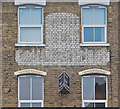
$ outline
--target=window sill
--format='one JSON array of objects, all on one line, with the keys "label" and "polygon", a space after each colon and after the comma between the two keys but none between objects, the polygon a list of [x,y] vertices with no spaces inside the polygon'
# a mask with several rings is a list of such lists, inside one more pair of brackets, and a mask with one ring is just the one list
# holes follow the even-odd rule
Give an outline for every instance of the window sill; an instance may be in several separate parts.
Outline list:
[{"label": "window sill", "polygon": [[108,46],[109,48],[110,44],[106,43],[105,43],[101,44],[103,43],[99,44],[93,44],[87,43],[89,44],[81,43],[80,42],[80,46]]},{"label": "window sill", "polygon": [[32,46],[45,47],[46,45],[45,44],[37,43],[17,43],[15,44],[16,48],[18,46],[25,46],[23,47],[28,46],[26,47],[30,46],[32,47]]}]

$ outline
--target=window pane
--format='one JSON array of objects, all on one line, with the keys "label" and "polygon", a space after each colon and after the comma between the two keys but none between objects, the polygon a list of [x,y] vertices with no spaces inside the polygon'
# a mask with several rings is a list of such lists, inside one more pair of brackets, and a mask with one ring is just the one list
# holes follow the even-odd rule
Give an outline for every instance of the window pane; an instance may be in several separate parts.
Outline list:
[{"label": "window pane", "polygon": [[28,8],[20,8],[19,11],[19,17],[20,15],[19,19],[19,23],[22,24],[30,24],[30,9]]},{"label": "window pane", "polygon": [[90,77],[83,77],[83,100],[94,100],[94,78],[92,77],[88,78]]},{"label": "window pane", "polygon": [[95,103],[95,107],[105,107],[105,103]]},{"label": "window pane", "polygon": [[104,8],[83,8],[82,11],[82,24],[89,25],[102,25],[106,24],[106,11],[105,13],[106,9]]},{"label": "window pane", "polygon": [[103,27],[84,27],[84,42],[104,42],[105,40],[105,28]]},{"label": "window pane", "polygon": [[93,8],[83,8],[82,11],[82,24],[84,24],[88,25],[93,24],[94,19],[93,18]]},{"label": "window pane", "polygon": [[42,24],[42,8],[20,8],[19,10],[19,14],[20,18],[19,17],[20,21],[19,19],[20,24],[29,25],[38,25]]},{"label": "window pane", "polygon": [[41,103],[32,103],[32,107],[42,107]]},{"label": "window pane", "polygon": [[104,25],[106,22],[106,18],[105,13],[106,15],[105,8],[94,8],[95,11],[94,12],[95,17],[94,15],[95,19],[94,22],[95,20],[94,24],[97,25]]},{"label": "window pane", "polygon": [[84,42],[93,42],[94,40],[94,29],[96,28],[90,27],[84,27]]},{"label": "window pane", "polygon": [[104,29],[106,28],[102,27],[95,27],[95,42],[104,42],[105,40],[105,33]]},{"label": "window pane", "polygon": [[94,103],[85,103],[84,106],[87,107],[94,107]]},{"label": "window pane", "polygon": [[106,78],[104,77],[98,77],[100,78],[95,78],[95,100],[106,100]]},{"label": "window pane", "polygon": [[21,35],[20,36],[20,42],[40,42],[41,40],[41,28],[39,27],[22,27],[20,30]]},{"label": "window pane", "polygon": [[37,25],[42,24],[42,8],[31,8],[31,24]]},{"label": "window pane", "polygon": [[43,77],[32,77],[32,99],[35,100],[42,100],[43,98]]},{"label": "window pane", "polygon": [[20,100],[30,100],[30,78],[26,77],[20,77],[19,80],[19,89],[20,87],[19,92],[20,96]]},{"label": "window pane", "polygon": [[30,103],[22,103],[21,102],[20,107],[30,107]]}]

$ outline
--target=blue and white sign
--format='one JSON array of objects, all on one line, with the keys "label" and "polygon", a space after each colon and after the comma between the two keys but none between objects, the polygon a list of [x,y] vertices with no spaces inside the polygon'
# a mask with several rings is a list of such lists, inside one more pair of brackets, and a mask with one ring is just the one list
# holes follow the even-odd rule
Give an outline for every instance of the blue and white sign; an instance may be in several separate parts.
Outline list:
[{"label": "blue and white sign", "polygon": [[59,92],[62,92],[63,90],[69,92],[70,92],[70,78],[68,74],[64,71],[64,72],[61,73],[58,78],[59,78]]}]

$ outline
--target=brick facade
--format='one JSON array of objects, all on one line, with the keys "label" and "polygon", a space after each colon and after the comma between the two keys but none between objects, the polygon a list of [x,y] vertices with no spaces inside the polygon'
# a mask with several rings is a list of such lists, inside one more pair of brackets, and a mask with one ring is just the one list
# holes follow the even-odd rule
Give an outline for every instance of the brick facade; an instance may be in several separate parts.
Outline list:
[{"label": "brick facade", "polygon": [[[118,48],[119,46],[118,51],[119,55],[118,58],[119,56],[118,61],[119,59],[118,64],[118,72],[120,72],[120,14],[119,12],[118,17],[119,21],[118,19],[119,24],[118,22],[119,26],[119,30],[118,35],[119,33],[118,38]],[[120,84],[119,86],[119,102],[120,100]],[[120,74],[119,76],[119,85],[120,83]],[[120,6],[120,1],[119,3],[119,8]],[[119,103],[119,108],[120,106],[120,101]],[[119,10],[120,12],[120,7]]]},{"label": "brick facade", "polygon": [[[118,48],[119,50],[118,41],[118,19],[119,7],[117,2],[111,2],[109,6],[107,6],[107,37],[110,47],[82,47],[79,45],[81,41],[81,7],[76,3],[47,3],[47,5],[43,7],[44,9],[44,42],[46,45],[46,47],[14,47],[17,42],[17,6],[14,5],[14,3],[6,2],[2,4],[2,107],[18,107],[18,77],[13,73],[20,70],[29,69],[34,69],[42,71],[47,72],[47,74],[44,78],[44,107],[62,107],[66,106],[73,107],[75,106],[80,107],[82,106],[82,100],[81,77],[78,72],[89,69],[100,69],[112,72],[108,77],[108,107],[116,107],[120,106],[119,99],[120,99],[119,90],[120,89],[119,80],[120,74],[119,76],[118,65],[119,60],[118,57]],[[70,77],[70,94],[60,94],[58,91],[58,77],[62,71],[66,71]],[[64,23],[56,22],[54,22],[58,20],[63,22]],[[66,22],[64,26],[62,25]]]}]

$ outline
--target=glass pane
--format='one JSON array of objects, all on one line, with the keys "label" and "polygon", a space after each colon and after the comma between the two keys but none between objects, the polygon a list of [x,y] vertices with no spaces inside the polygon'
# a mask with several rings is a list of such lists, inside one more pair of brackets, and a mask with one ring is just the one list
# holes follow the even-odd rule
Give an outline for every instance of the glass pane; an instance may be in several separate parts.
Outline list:
[{"label": "glass pane", "polygon": [[82,11],[82,24],[84,24],[88,25],[93,24],[94,19],[93,18],[93,8],[83,8]]},{"label": "glass pane", "polygon": [[22,27],[20,30],[20,35],[21,33],[20,38],[20,42],[40,42],[41,40],[41,28],[39,27]]},{"label": "glass pane", "polygon": [[20,107],[30,107],[30,103],[20,103]]},{"label": "glass pane", "polygon": [[84,106],[87,107],[94,107],[94,103],[85,103]]},{"label": "glass pane", "polygon": [[31,8],[31,24],[38,25],[42,24],[42,8]]},{"label": "glass pane", "polygon": [[19,88],[20,100],[30,100],[30,78],[26,77],[19,77]]},{"label": "glass pane", "polygon": [[91,25],[102,25],[106,24],[106,11],[105,13],[106,9],[104,8],[83,8],[82,11],[82,24]]},{"label": "glass pane", "polygon": [[35,100],[42,100],[43,98],[43,77],[32,77],[32,99]]},{"label": "glass pane", "polygon": [[106,17],[105,13],[106,15],[105,8],[94,8],[95,11],[94,12],[95,17],[94,15],[95,19],[94,22],[95,20],[94,24],[97,25],[102,25],[106,24]]},{"label": "glass pane", "polygon": [[90,77],[83,77],[83,100],[94,100],[94,78],[92,77],[88,78]]},{"label": "glass pane", "polygon": [[41,103],[32,103],[32,107],[42,107]]},{"label": "glass pane", "polygon": [[94,29],[96,28],[90,27],[84,27],[84,42],[93,42],[94,40]]},{"label": "glass pane", "polygon": [[95,107],[105,107],[105,103],[95,103]]},{"label": "glass pane", "polygon": [[29,25],[34,25],[32,24],[37,25],[43,24],[42,23],[42,8],[21,8],[19,9],[19,13],[20,19],[19,17],[20,21],[19,19],[20,24]]},{"label": "glass pane", "polygon": [[19,17],[20,15],[19,22],[21,24],[25,24],[23,25],[27,24],[30,24],[30,9],[28,8],[20,8],[19,11]]},{"label": "glass pane", "polygon": [[104,32],[105,28],[103,27],[95,27],[95,42],[104,42],[105,40],[105,30]]},{"label": "glass pane", "polygon": [[104,77],[98,77],[100,78],[95,78],[95,100],[106,100],[106,78]]}]

